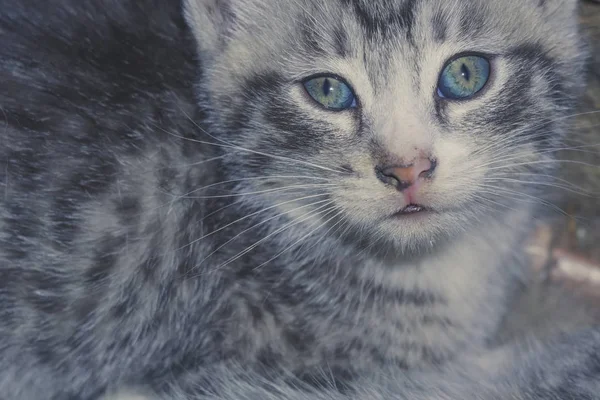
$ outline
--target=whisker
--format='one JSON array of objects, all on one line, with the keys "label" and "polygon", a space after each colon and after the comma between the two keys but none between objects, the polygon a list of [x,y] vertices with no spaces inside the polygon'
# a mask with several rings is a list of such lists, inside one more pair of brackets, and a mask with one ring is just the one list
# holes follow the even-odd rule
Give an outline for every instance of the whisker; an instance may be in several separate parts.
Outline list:
[{"label": "whisker", "polygon": [[531,142],[531,138],[520,138],[516,139],[512,137],[508,137],[477,150],[470,155],[473,157],[499,150],[499,153],[493,155],[498,159],[506,155],[514,156],[514,152],[520,149],[525,148],[529,150],[526,154],[532,153],[535,154],[547,154],[568,151],[587,154],[600,155],[600,152],[587,150],[585,149],[600,147],[600,143],[593,144],[585,143],[575,146],[568,146],[564,145],[560,147],[545,148],[541,150],[536,149]]},{"label": "whisker", "polygon": [[[164,203],[146,210],[142,211],[138,213],[130,214],[133,216],[138,216],[147,213],[151,213],[164,207],[171,205],[177,201],[181,199],[199,199],[202,197],[196,197],[186,196],[186,194],[180,195],[175,195],[172,193],[166,191],[160,190],[164,194],[174,197],[168,201]],[[240,199],[240,200],[233,202],[222,207],[206,215],[201,221],[227,208],[244,202],[244,199]],[[297,185],[297,187],[291,187],[285,186],[278,188],[274,188],[273,191],[279,190],[284,191],[289,191],[302,189],[304,187],[301,185]],[[317,184],[311,184],[314,185],[319,185]]]},{"label": "whisker", "polygon": [[[552,120],[550,121],[552,122],[556,122],[567,119],[572,118],[597,114],[600,114],[600,109],[598,110],[594,110],[581,112],[572,114],[565,116],[559,117]],[[543,124],[539,124],[537,127],[545,125]]]},{"label": "whisker", "polygon": [[[551,208],[560,213],[560,214],[573,219],[579,222],[586,222],[583,218],[569,213],[556,206],[551,203],[538,201],[532,200],[528,198],[516,197],[510,196],[500,192],[496,191],[492,191],[480,190],[480,193],[487,193],[491,195],[508,199],[521,201],[530,204],[542,204]],[[517,209],[510,207],[505,204],[499,203],[492,200],[486,197],[474,194],[471,196],[477,197],[483,202],[490,202],[513,211],[518,211]],[[539,221],[539,218],[532,216],[530,217],[535,221]]]},{"label": "whisker", "polygon": [[369,251],[376,245],[385,237],[385,233],[381,232],[380,231],[373,241],[366,247],[361,250],[358,254],[358,256],[362,256],[364,254]]},{"label": "whisker", "polygon": [[[496,205],[507,209],[511,211],[518,211],[518,210],[505,204],[496,201],[477,194],[473,194],[470,196],[472,196],[474,200],[479,200],[481,205],[486,207],[487,203],[491,203]],[[497,193],[489,192],[485,192],[488,193],[495,194]],[[492,209],[491,207],[487,207],[485,208]],[[511,199],[515,199],[513,198],[511,197]],[[510,197],[505,197],[508,198]]]},{"label": "whisker", "polygon": [[[542,150],[532,149],[529,143],[525,143],[515,146],[511,143],[504,151],[495,155],[495,160],[504,161],[511,158],[502,158],[498,157],[507,155],[514,156],[515,151],[517,151],[521,148],[530,147],[529,151],[521,154],[520,157],[534,155],[538,156],[541,155],[552,154],[562,152],[570,152],[582,154],[586,154],[600,156],[600,151],[585,150],[588,148],[595,148],[600,147],[600,143],[594,144],[588,144],[576,146],[565,146],[550,148],[545,148]],[[519,156],[515,157],[519,159]]]},{"label": "whisker", "polygon": [[[288,157],[270,154],[254,150],[248,149],[221,139],[212,135],[194,121],[184,110],[179,107],[183,115],[204,134],[216,141],[222,143],[224,147],[230,147],[239,150],[276,159],[293,162],[297,163],[340,174],[348,173],[345,171],[337,170],[309,162]],[[217,145],[216,143],[206,142],[183,137],[170,132],[165,131],[165,132],[181,139],[188,140],[209,145]]]},{"label": "whisker", "polygon": [[[474,155],[478,155],[492,151],[496,149],[511,148],[531,146],[532,142],[533,141],[538,138],[543,138],[547,136],[549,132],[541,132],[534,134],[518,135],[518,130],[510,135],[503,135],[500,140],[496,140],[472,153]],[[565,142],[579,143],[581,148],[588,147],[595,147],[598,145],[590,145],[583,141],[570,138],[566,138]],[[594,124],[588,127],[581,128],[587,130],[594,127],[600,126],[600,124]],[[571,148],[576,148],[576,146]]]},{"label": "whisker", "polygon": [[526,185],[544,186],[561,189],[575,194],[587,197],[595,197],[592,193],[585,191],[580,191],[576,189],[563,185],[556,184],[545,182],[525,181],[517,179],[509,178],[503,178],[499,177],[497,178],[485,178],[484,181],[487,182],[505,182],[518,183]]},{"label": "whisker", "polygon": [[[495,189],[498,191],[497,194],[506,193],[515,195],[519,197],[525,197],[525,198],[533,200],[534,203],[542,204],[551,208],[566,216],[571,216],[565,211],[561,208],[556,205],[538,197],[529,194],[508,189],[492,185],[486,184],[485,187]],[[524,200],[521,198],[520,201]]]},{"label": "whisker", "polygon": [[[489,213],[496,211],[488,203],[496,204],[495,205],[506,209],[510,211],[518,212],[519,210],[502,203],[494,201],[482,196],[478,195],[474,195],[473,199],[478,205],[478,206],[482,207],[482,212],[486,212],[487,209]],[[507,227],[511,230],[515,228],[509,225],[502,219],[497,219],[496,222],[501,224]],[[530,216],[531,220],[535,222],[540,222],[540,219],[534,216]]]},{"label": "whisker", "polygon": [[568,163],[585,166],[593,168],[600,168],[600,165],[596,165],[589,163],[581,161],[575,160],[568,160],[562,159],[558,160],[554,159],[548,160],[538,160],[529,162],[512,164],[499,167],[488,168],[491,170],[499,170],[517,167],[522,166],[527,166],[541,164],[548,164],[557,163],[555,164],[564,163]]},{"label": "whisker", "polygon": [[491,174],[489,178],[500,177],[527,176],[531,176],[537,178],[546,178],[552,181],[556,181],[561,183],[568,187],[573,189],[593,196],[597,195],[597,192],[591,191],[586,189],[567,180],[553,175],[524,172],[516,172],[511,171],[507,172],[503,172]]},{"label": "whisker", "polygon": [[[491,212],[495,211],[493,207],[491,207],[489,203],[493,204],[499,207],[501,207],[510,211],[518,212],[519,210],[515,208],[491,199],[487,197],[477,194],[473,194],[472,200],[474,200],[478,206],[482,207],[482,212],[486,211]],[[540,202],[533,201],[530,199],[525,199],[495,192],[496,191],[481,191],[481,193],[485,193],[490,194],[494,196],[530,204],[537,204]],[[539,221],[539,218],[532,216],[528,217],[534,221]],[[501,221],[505,226],[509,226],[505,223]]]},{"label": "whisker", "polygon": [[[349,228],[349,223],[346,219],[343,214],[343,211],[339,211],[336,216],[336,217],[340,217],[340,221],[339,221],[327,230],[323,235],[324,236],[335,235],[341,228],[346,227],[346,229],[340,236],[340,238],[342,238]],[[304,250],[305,254],[306,253],[315,247],[320,243],[319,241],[315,241],[311,246]],[[340,223],[341,222],[343,223],[337,227],[333,232],[331,232],[334,227]]]},{"label": "whisker", "polygon": [[[141,170],[136,170],[137,173],[149,173],[157,171],[160,171],[172,168],[182,168],[188,168],[205,164],[225,158],[228,155],[222,155],[203,160],[194,162],[177,164],[170,164],[166,166],[146,168]],[[157,162],[154,160],[150,157],[146,155],[141,154],[137,157],[147,160],[150,162]],[[119,159],[116,161],[123,165],[130,166],[135,163],[128,162],[124,162]],[[114,172],[109,175],[112,176],[120,176],[122,172]]]},{"label": "whisker", "polygon": [[238,205],[246,201],[247,200],[243,198],[225,205],[214,211],[213,211],[202,218],[199,222],[203,222],[204,221],[210,217],[230,207]]},{"label": "whisker", "polygon": [[199,191],[214,187],[231,183],[238,183],[252,181],[257,181],[273,179],[311,179],[329,181],[329,182],[333,180],[325,178],[308,176],[278,175],[272,175],[268,176],[249,177],[243,178],[233,179],[221,181],[197,188],[192,191],[186,194],[191,194]]},{"label": "whisker", "polygon": [[[165,194],[173,197],[172,201],[183,199],[193,199],[212,198],[216,198],[207,196],[203,197],[199,196],[189,196],[200,191],[225,184],[246,182],[249,181],[253,181],[268,180],[274,178],[284,179],[293,178],[303,178],[305,177],[284,176],[265,176],[263,177],[254,177],[244,178],[222,181],[214,183],[198,188],[196,188],[183,194],[179,195],[174,194],[163,190],[159,190]],[[330,180],[325,178],[313,178],[315,179],[320,179],[325,180],[329,182]],[[283,186],[285,187],[273,188],[276,189],[282,189],[290,186]],[[306,177],[307,179],[311,179],[314,177]],[[228,195],[223,197],[233,197]]]},{"label": "whisker", "polygon": [[[274,256],[253,269],[253,270],[257,270],[278,258],[286,252],[293,248],[301,242],[312,235],[328,223],[339,215],[339,210],[334,216],[319,224],[319,226],[308,233],[290,245],[285,248]],[[325,215],[327,215],[332,212],[340,208],[336,206],[328,211]],[[335,225],[336,225],[340,222],[338,221]]]},{"label": "whisker", "polygon": [[273,236],[282,232],[313,217],[322,213],[330,211],[334,206],[331,208],[327,209],[323,211],[315,212],[317,213],[311,212],[304,215],[303,214],[303,218],[298,218],[273,232],[268,235],[247,248],[210,271],[210,272],[214,272],[221,269],[245,255]]},{"label": "whisker", "polygon": [[209,258],[227,245],[231,243],[244,234],[253,229],[260,226],[265,224],[274,219],[280,218],[284,215],[297,211],[304,208],[311,207],[317,205],[321,203],[326,203],[312,211],[316,211],[320,209],[328,206],[334,202],[331,200],[323,200],[295,208],[289,211],[284,212],[268,218],[245,229],[218,247],[213,251],[201,260],[194,268],[198,268]]},{"label": "whisker", "polygon": [[329,195],[326,193],[322,193],[324,194],[319,194],[307,196],[290,200],[273,205],[254,212],[244,216],[213,231],[209,233],[204,235],[197,239],[179,248],[175,249],[175,251],[178,251],[195,244],[206,238],[215,234],[242,221],[264,212],[281,206],[287,204],[295,202],[312,198],[320,197]]},{"label": "whisker", "polygon": [[293,189],[309,189],[329,187],[334,187],[338,184],[331,184],[317,184],[295,185],[280,187],[258,191],[250,192],[243,192],[231,194],[223,195],[192,196],[182,195],[183,196],[178,196],[172,195],[178,199],[215,199],[224,198],[241,197],[261,194],[281,192]]},{"label": "whisker", "polygon": [[546,149],[542,151],[533,151],[515,155],[514,153],[517,149],[513,147],[507,149],[503,152],[494,155],[489,162],[479,165],[479,168],[500,163],[501,162],[506,162],[521,159],[525,159],[533,156],[537,156],[561,152],[565,152],[570,151],[585,154],[597,155],[600,156],[600,152],[595,152],[584,150],[583,147],[599,147],[600,144],[593,144],[595,145],[590,145],[575,147],[560,147],[552,149]]}]

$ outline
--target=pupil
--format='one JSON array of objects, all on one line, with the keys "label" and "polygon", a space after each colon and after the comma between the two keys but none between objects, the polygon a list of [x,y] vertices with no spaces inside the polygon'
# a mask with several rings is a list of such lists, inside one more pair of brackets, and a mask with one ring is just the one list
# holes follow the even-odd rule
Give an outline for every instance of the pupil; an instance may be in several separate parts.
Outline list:
[{"label": "pupil", "polygon": [[461,67],[460,72],[461,70],[461,74],[466,81],[470,81],[470,71],[466,65],[462,63]]},{"label": "pupil", "polygon": [[330,79],[325,79],[323,83],[323,92],[324,96],[328,96],[330,94],[331,90],[331,84],[329,80]]}]

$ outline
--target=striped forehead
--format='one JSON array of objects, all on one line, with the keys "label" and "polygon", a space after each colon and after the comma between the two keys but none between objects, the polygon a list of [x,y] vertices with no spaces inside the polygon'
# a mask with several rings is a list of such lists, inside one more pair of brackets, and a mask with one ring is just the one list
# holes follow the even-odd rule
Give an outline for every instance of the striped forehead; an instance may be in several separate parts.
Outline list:
[{"label": "striped forehead", "polygon": [[[448,28],[447,17],[443,14],[444,10],[438,9],[423,27],[423,19],[424,7],[433,4],[432,0],[337,0],[344,11],[357,23],[353,25],[360,30],[349,34],[354,38],[358,36],[360,40],[346,41],[344,51],[340,54],[350,54],[362,56],[365,68],[368,74],[370,82],[374,90],[386,85],[386,77],[391,73],[390,68],[395,67],[394,61],[398,61],[398,55],[402,60],[402,67],[411,70],[415,76],[420,69],[422,41],[423,37],[432,38],[440,43],[446,40]],[[361,49],[349,48],[360,43]]]},{"label": "striped forehead", "polygon": [[[543,30],[534,28],[540,20],[533,17],[547,6],[547,2],[531,0],[531,5],[525,5],[516,0],[503,0],[502,4],[491,0],[309,0],[296,10],[300,16],[295,38],[300,38],[304,48],[299,51],[303,56],[317,60],[335,58],[356,60],[365,71],[374,90],[387,85],[389,80],[399,73],[417,77],[426,65],[432,69],[432,62],[437,65],[441,61],[435,57],[442,53],[445,58],[464,51],[480,51],[507,52],[511,49],[532,42],[543,45],[547,39],[540,34]],[[298,0],[294,0],[289,3],[292,8],[298,6]],[[505,18],[508,12],[514,13],[513,18]]]},{"label": "striped forehead", "polygon": [[[478,34],[482,28],[486,18],[485,3],[481,1],[465,0],[457,1],[447,0],[336,0],[344,8],[351,10],[362,28],[367,39],[386,40],[394,40],[403,39],[409,44],[416,46],[415,35],[418,35],[417,29],[427,29],[436,41],[442,41],[447,38],[449,14],[453,14],[458,29],[462,36],[468,37]],[[423,14],[429,15],[429,21],[422,21]]]},{"label": "striped forehead", "polygon": [[357,20],[365,33],[365,37],[369,39],[377,38],[379,40],[393,37],[397,39],[399,35],[403,35],[408,42],[414,41],[413,32],[417,9],[421,0],[381,0],[377,1],[361,0],[339,0],[343,6],[353,11]]}]

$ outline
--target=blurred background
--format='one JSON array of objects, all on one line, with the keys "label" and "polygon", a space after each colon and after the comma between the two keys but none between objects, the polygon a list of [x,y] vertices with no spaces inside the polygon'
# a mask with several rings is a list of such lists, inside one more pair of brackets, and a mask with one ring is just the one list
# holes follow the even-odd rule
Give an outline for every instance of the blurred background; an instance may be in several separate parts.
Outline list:
[{"label": "blurred background", "polygon": [[587,88],[574,121],[573,127],[567,147],[571,148],[558,155],[558,159],[570,161],[561,163],[560,177],[555,183],[568,189],[553,189],[561,194],[561,198],[556,204],[560,210],[552,211],[554,217],[547,223],[539,223],[537,232],[528,245],[527,249],[532,258],[533,269],[544,279],[568,285],[576,292],[594,298],[594,302],[600,307],[600,0],[589,0],[581,2],[581,20],[591,48],[591,55],[587,73]]},{"label": "blurred background", "polygon": [[549,202],[548,210],[551,218],[537,221],[537,230],[524,246],[532,267],[524,278],[521,290],[517,290],[511,300],[513,304],[511,311],[506,317],[497,339],[499,343],[506,343],[517,337],[542,337],[562,332],[574,331],[600,324],[600,0],[581,0],[580,17],[591,51],[588,67],[586,90],[578,109],[572,120],[572,129],[564,150],[556,157],[561,160],[559,176],[553,184],[563,188],[553,188],[552,192],[558,195]]}]

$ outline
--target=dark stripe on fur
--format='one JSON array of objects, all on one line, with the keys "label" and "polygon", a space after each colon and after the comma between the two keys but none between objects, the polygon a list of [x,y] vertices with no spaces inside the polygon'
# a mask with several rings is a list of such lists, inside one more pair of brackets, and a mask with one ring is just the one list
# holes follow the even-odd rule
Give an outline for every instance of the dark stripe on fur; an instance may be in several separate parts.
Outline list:
[{"label": "dark stripe on fur", "polygon": [[431,22],[434,40],[438,43],[442,43],[446,40],[447,36],[448,27],[447,22],[441,10],[437,10],[433,16]]},{"label": "dark stripe on fur", "polygon": [[391,0],[381,1],[383,4],[382,9],[390,10],[390,13],[380,13],[370,0],[340,0],[343,6],[352,8],[359,22],[365,31],[368,37],[380,36],[383,37],[388,37],[404,31],[407,41],[414,44],[413,29],[416,17],[416,8],[420,0],[405,0],[398,9]]}]

